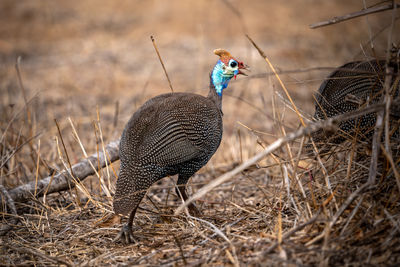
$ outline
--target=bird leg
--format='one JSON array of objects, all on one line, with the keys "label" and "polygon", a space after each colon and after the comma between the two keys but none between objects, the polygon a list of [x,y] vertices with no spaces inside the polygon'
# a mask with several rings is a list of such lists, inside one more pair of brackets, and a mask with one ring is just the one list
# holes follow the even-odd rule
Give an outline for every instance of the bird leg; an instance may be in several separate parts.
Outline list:
[{"label": "bird leg", "polygon": [[115,242],[120,241],[124,244],[126,245],[131,243],[135,243],[137,242],[133,235],[132,230],[133,221],[137,208],[137,206],[130,214],[129,218],[127,223],[122,226],[121,230],[114,240],[112,241]]},{"label": "bird leg", "polygon": [[[189,198],[188,197],[186,193],[186,184],[182,184],[177,186],[176,193],[181,196],[184,201],[185,201]],[[201,213],[195,205],[194,203],[190,203],[188,206],[189,212],[192,216],[199,217],[201,216]]]}]

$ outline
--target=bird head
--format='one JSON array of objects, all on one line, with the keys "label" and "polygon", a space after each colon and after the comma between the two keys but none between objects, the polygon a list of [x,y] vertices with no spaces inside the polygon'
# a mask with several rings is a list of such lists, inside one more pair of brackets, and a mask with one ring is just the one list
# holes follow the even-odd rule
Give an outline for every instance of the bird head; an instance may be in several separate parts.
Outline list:
[{"label": "bird head", "polygon": [[242,62],[236,59],[227,51],[223,49],[217,49],[213,52],[220,57],[213,70],[211,76],[212,82],[217,92],[221,97],[222,93],[222,90],[226,88],[231,78],[235,78],[240,74],[248,76],[242,70],[248,70],[248,66]]}]

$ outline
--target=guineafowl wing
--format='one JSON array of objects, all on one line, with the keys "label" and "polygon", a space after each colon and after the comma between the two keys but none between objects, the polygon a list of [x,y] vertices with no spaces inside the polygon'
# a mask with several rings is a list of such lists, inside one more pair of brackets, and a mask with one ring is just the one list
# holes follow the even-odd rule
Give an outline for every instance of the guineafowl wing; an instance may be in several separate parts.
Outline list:
[{"label": "guineafowl wing", "polygon": [[[385,74],[385,61],[381,60],[370,60],[372,61],[355,62],[351,62],[344,65],[336,70],[322,83],[316,96],[316,102],[314,118],[318,120],[324,119],[355,110],[381,101],[383,94],[383,87]],[[336,131],[330,132],[318,131],[313,134],[314,141],[319,142],[323,144],[327,143],[327,137],[329,137],[331,143],[339,144],[349,137],[353,137],[355,133],[363,139],[369,139],[372,135],[376,119],[376,113],[370,113],[351,120],[344,121],[339,124],[339,134],[334,134]],[[393,87],[391,94],[395,99],[399,97],[400,85],[396,82],[398,70],[397,66],[394,66],[394,80],[392,81]],[[391,120],[398,120],[400,112],[399,106],[393,105],[390,111]]]},{"label": "guineafowl wing", "polygon": [[161,167],[173,166],[197,158],[211,157],[219,145],[222,134],[222,119],[216,107],[206,98],[200,95],[181,93],[174,93],[161,95],[150,100],[143,105],[132,117],[123,133],[121,140],[121,159],[137,162],[144,164],[156,164]]},{"label": "guineafowl wing", "polygon": [[351,62],[344,65],[334,72],[322,83],[316,96],[316,112],[315,117],[318,119],[323,119],[354,110],[367,103],[368,102],[377,102],[381,92],[383,82],[378,74],[381,73],[384,66],[384,62],[368,61],[370,62]]}]

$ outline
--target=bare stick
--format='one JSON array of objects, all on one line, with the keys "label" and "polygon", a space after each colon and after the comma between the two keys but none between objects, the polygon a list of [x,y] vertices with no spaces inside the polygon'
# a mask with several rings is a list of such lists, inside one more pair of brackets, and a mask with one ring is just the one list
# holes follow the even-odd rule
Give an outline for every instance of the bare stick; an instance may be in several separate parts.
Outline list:
[{"label": "bare stick", "polygon": [[174,92],[170,79],[167,72],[164,64],[157,47],[155,41],[154,37],[152,36],[150,36],[152,42],[157,54],[163,69],[169,84],[171,91]]},{"label": "bare stick", "polygon": [[34,195],[36,195],[37,190],[36,190],[37,188],[36,187],[38,179],[39,174],[39,170],[40,154],[40,138],[38,141],[37,159],[36,167],[35,182],[36,182]]},{"label": "bare stick", "polygon": [[28,138],[20,145],[15,148],[14,149],[10,154],[5,160],[1,162],[0,167],[0,169],[4,167],[7,162],[18,152],[21,148],[32,140],[39,136],[42,133],[39,133],[34,136],[32,136]]},{"label": "bare stick", "polygon": [[[36,197],[41,197],[46,189],[48,194],[63,191],[69,189],[69,184],[74,185],[70,176],[69,173],[74,173],[75,177],[81,181],[87,177],[94,174],[98,170],[106,165],[107,155],[100,151],[98,158],[96,152],[85,159],[74,165],[69,170],[65,170],[55,175],[52,180],[52,175],[38,181],[37,186],[37,193]],[[35,191],[35,186],[36,182],[32,180],[32,182],[22,185],[10,190],[9,193],[12,199],[17,202],[22,202],[26,201],[32,197]],[[110,143],[105,147],[105,151],[110,156],[109,163],[111,163],[119,159],[119,140]],[[99,165],[97,165],[97,161],[99,161]],[[95,169],[91,167],[95,165]],[[52,181],[50,186],[49,186],[51,179]]]},{"label": "bare stick", "polygon": [[[17,215],[17,211],[15,205],[15,204],[9,193],[2,184],[1,186],[0,184],[0,192],[3,196],[5,200],[5,204],[9,207],[12,215]],[[11,225],[5,225],[7,224],[0,226],[0,236],[1,236],[8,232],[12,227]],[[10,224],[16,224],[18,219],[17,220],[17,216],[14,216],[11,220]]]},{"label": "bare stick", "polygon": [[392,17],[390,29],[388,35],[387,46],[386,59],[385,74],[384,93],[385,91],[384,103],[386,103],[385,116],[385,148],[388,153],[392,153],[389,145],[389,119],[390,109],[392,98],[390,94],[391,82],[394,75],[394,69],[390,65],[391,58],[392,54],[391,52],[394,26],[395,23],[396,5],[393,9],[392,13]]},{"label": "bare stick", "polygon": [[[246,161],[234,169],[215,179],[198,191],[186,201],[178,207],[174,214],[177,215],[183,211],[189,204],[205,195],[216,187],[229,180],[236,175],[259,161],[279,148],[286,143],[303,136],[308,135],[320,129],[332,127],[340,122],[358,117],[363,115],[381,110],[386,106],[383,102],[379,104],[375,104],[362,109],[343,114],[327,119],[327,120],[310,123],[307,127],[303,127],[298,130],[280,138],[268,146],[262,151]],[[400,99],[393,101],[393,104],[400,104]]]},{"label": "bare stick", "polygon": [[347,221],[344,226],[343,226],[339,235],[343,235],[346,229],[357,212],[363,202],[364,198],[365,195],[361,195],[359,202],[357,203],[355,207],[351,212],[349,216],[347,217]]},{"label": "bare stick", "polygon": [[28,103],[26,93],[25,88],[23,84],[21,75],[19,67],[21,59],[21,55],[20,57],[19,55],[16,61],[15,68],[17,73],[18,79],[19,84],[22,92],[25,105],[27,117],[28,123],[30,126],[31,122],[31,118],[29,109],[27,103]]},{"label": "bare stick", "polygon": [[117,100],[115,104],[115,107],[114,116],[113,124],[114,130],[117,126],[118,121],[119,109],[119,101]]},{"label": "bare stick", "polygon": [[246,35],[246,36],[248,39],[258,51],[259,53],[265,60],[268,64],[277,78],[280,84],[288,98],[292,105],[296,113],[297,114],[302,125],[303,126],[307,125],[304,122],[302,117],[299,112],[290,95],[286,88],[286,87],[283,83],[274,67],[265,54],[258,46],[249,36],[250,35]]},{"label": "bare stick", "polygon": [[57,120],[55,119],[54,119],[59,135],[61,140],[64,151],[66,155],[67,160],[69,165],[70,171],[71,169],[71,175],[74,176],[74,174],[72,168],[71,161],[70,161],[68,153],[63,139],[59,125]]},{"label": "bare stick", "polygon": [[20,63],[21,59],[21,56],[18,56],[16,62],[15,66],[17,73],[18,81],[23,95],[25,106],[27,106],[27,101],[28,103],[27,99],[24,85],[23,84],[19,68]]},{"label": "bare stick", "polygon": [[400,5],[398,4],[393,5],[393,3],[389,3],[391,4],[381,6],[368,8],[363,10],[351,13],[341,16],[333,17],[333,18],[326,21],[318,22],[310,25],[310,28],[313,29],[330,25],[334,24],[348,20],[362,16],[363,16],[375,13],[381,12],[392,9],[395,7],[400,7]]},{"label": "bare stick", "polygon": [[372,141],[372,147],[371,162],[369,170],[369,176],[368,181],[373,184],[375,183],[376,176],[377,172],[378,158],[379,156],[380,142],[382,131],[384,117],[385,113],[383,109],[377,113],[377,118],[375,126],[374,133]]},{"label": "bare stick", "polygon": [[[54,119],[61,141],[69,166],[70,173],[69,173],[73,181],[75,178],[75,176],[72,169],[72,165],[67,151],[66,148],[61,132],[58,122],[56,119]],[[62,157],[62,154],[59,148],[58,147],[59,157],[60,159],[63,163],[65,168],[67,169],[67,167]],[[76,194],[76,198],[78,206],[80,206],[80,201],[78,197],[78,194]],[[34,194],[35,197],[37,192],[36,188],[37,184],[37,179],[36,182]],[[73,187],[72,185],[72,188],[68,179],[68,186],[70,191]],[[57,144],[58,146],[58,143]]]},{"label": "bare stick", "polygon": [[390,153],[389,140],[389,121],[390,107],[392,99],[391,100],[390,92],[391,82],[393,74],[393,69],[389,65],[391,55],[390,50],[394,25],[394,20],[396,8],[397,7],[395,4],[392,16],[392,23],[388,35],[388,45],[387,43],[388,50],[386,56],[385,78],[384,85],[384,93],[385,93],[383,102],[385,103],[385,109],[381,110],[377,113],[377,118],[373,136],[371,162],[368,181],[374,185],[376,177],[377,169],[377,163],[380,149],[381,135],[385,125],[385,148],[388,153]]},{"label": "bare stick", "polygon": [[[3,132],[0,138],[0,143],[4,141],[3,140],[5,137],[8,130],[14,121],[27,107],[27,105],[31,103],[33,99],[37,97],[37,94],[34,95],[34,96],[30,98],[27,102],[18,112],[14,113],[13,117],[11,118],[7,124],[7,125],[3,131]],[[32,138],[32,137],[33,136],[29,137]]]},{"label": "bare stick", "polygon": [[393,170],[393,173],[395,177],[399,192],[400,192],[400,174],[393,159],[392,154],[391,154],[387,151],[383,145],[381,145],[381,148],[385,156],[389,162]]},{"label": "bare stick", "polygon": [[[105,149],[105,145],[104,143],[102,130],[100,122],[100,115],[98,107],[98,105],[96,109],[97,113],[97,119],[96,123],[99,134],[100,139],[102,148],[104,155],[106,155]],[[106,166],[107,180],[108,184],[107,186],[104,182],[104,189],[106,189],[106,191],[105,192],[108,198],[111,198],[110,189],[111,188],[110,173],[108,166],[108,161],[106,160],[105,162],[106,164],[105,168]]]},{"label": "bare stick", "polygon": [[179,249],[181,258],[185,266],[189,265],[188,264],[186,260],[186,257],[184,256],[184,252],[182,248],[182,245],[180,241],[175,235],[171,234],[175,241]]}]

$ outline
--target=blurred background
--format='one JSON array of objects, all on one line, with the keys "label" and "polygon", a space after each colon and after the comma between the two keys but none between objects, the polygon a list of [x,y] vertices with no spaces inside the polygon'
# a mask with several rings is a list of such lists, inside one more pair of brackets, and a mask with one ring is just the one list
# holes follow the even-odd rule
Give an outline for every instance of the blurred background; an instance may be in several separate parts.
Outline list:
[{"label": "blurred background", "polygon": [[[7,130],[11,139],[24,141],[33,136],[40,134],[30,142],[33,149],[19,152],[20,161],[32,156],[32,151],[37,151],[39,139],[43,167],[38,174],[45,178],[49,168],[62,169],[59,163],[54,138],[57,134],[54,118],[59,121],[73,164],[83,157],[76,141],[72,136],[67,117],[71,118],[88,153],[96,150],[97,139],[93,125],[98,111],[105,143],[119,138],[125,124],[138,107],[153,96],[170,91],[168,84],[150,39],[154,36],[175,90],[182,92],[192,92],[204,95],[208,93],[209,73],[218,58],[213,53],[214,48],[224,48],[251,67],[250,77],[238,77],[225,91],[223,106],[225,132],[221,147],[211,162],[211,166],[245,159],[261,148],[256,145],[256,139],[247,127],[263,133],[266,140],[275,140],[277,131],[273,127],[274,110],[285,110],[285,125],[287,132],[299,126],[297,116],[282,102],[283,93],[274,76],[265,76],[270,69],[245,37],[248,33],[266,54],[277,69],[282,71],[299,70],[322,67],[335,67],[355,59],[364,59],[374,55],[384,55],[387,42],[387,27],[390,22],[390,12],[385,12],[314,30],[309,28],[309,24],[362,9],[364,4],[373,5],[373,1],[352,0],[320,1],[315,0],[269,1],[256,0],[148,1],[117,0],[113,1],[55,1],[51,0],[25,1],[1,0],[0,5],[0,81],[1,129],[3,133]],[[313,94],[331,70],[325,69],[282,74],[282,78],[295,102],[307,118],[313,113]],[[29,179],[36,170],[33,158],[31,163],[13,173],[18,177]],[[19,84],[15,64],[19,56],[19,65],[24,91]],[[23,182],[18,180],[2,180],[9,185]],[[370,36],[374,38],[374,53],[369,42]],[[29,114],[23,110],[26,100]],[[7,128],[13,117],[14,124]]]}]

